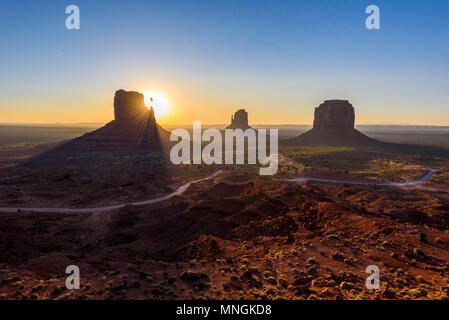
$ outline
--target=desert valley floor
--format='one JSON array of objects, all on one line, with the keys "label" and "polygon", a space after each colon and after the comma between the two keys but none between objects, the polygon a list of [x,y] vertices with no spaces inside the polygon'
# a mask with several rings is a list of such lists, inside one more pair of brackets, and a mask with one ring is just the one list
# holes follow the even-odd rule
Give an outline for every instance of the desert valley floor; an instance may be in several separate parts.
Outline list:
[{"label": "desert valley floor", "polygon": [[[37,213],[22,211],[0,214],[0,298],[5,299],[326,299],[447,299],[449,284],[449,157],[445,148],[399,148],[299,147],[288,145],[280,148],[281,161],[278,173],[272,177],[260,177],[255,166],[194,166],[174,167],[156,154],[129,157],[100,153],[90,154],[87,162],[72,160],[53,168],[34,167],[33,163],[5,168],[0,174],[0,207],[54,207],[87,208],[150,199],[170,193],[183,183],[223,170],[221,174],[212,179],[193,184],[182,194],[165,201],[145,206],[127,206],[121,209],[95,213]],[[436,172],[429,180],[410,188],[307,181],[300,184],[281,180],[298,177],[315,177],[348,181],[412,181],[424,176],[431,168]],[[65,267],[73,264],[79,266],[81,273],[81,290],[65,290]],[[369,290],[365,288],[366,268],[371,264],[380,268],[381,290]],[[96,163],[93,168],[85,163]]]}]

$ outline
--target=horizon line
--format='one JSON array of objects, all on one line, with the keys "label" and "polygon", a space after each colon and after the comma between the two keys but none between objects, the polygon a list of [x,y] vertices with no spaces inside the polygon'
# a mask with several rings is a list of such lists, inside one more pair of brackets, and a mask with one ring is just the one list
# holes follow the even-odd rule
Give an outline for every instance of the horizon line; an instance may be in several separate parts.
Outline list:
[{"label": "horizon line", "polygon": [[[4,122],[0,123],[0,126],[66,126],[92,126],[105,125],[111,121],[106,122],[59,122],[43,123],[35,122]],[[356,123],[354,127],[361,126],[406,126],[429,127],[449,127],[449,124],[424,124],[402,123],[369,123],[363,122],[361,123]],[[275,125],[284,126],[313,126],[313,123],[271,123],[273,124],[265,123],[252,123],[251,126],[277,126]],[[192,126],[192,124],[162,124],[158,123],[161,127],[166,126],[170,127],[175,126],[185,127],[188,126]],[[228,126],[230,123],[202,123],[202,125],[207,126]]]}]

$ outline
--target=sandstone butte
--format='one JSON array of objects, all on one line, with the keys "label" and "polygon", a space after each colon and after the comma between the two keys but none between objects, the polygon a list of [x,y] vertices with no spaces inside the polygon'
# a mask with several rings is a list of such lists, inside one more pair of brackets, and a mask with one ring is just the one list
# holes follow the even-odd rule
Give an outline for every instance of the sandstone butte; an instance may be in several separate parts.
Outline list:
[{"label": "sandstone butte", "polygon": [[346,100],[326,100],[315,109],[313,128],[296,138],[290,139],[289,143],[293,143],[303,145],[322,145],[335,146],[339,145],[343,146],[354,145],[370,145],[379,144],[380,142],[365,135],[359,131],[354,127],[355,123],[355,114],[354,107]]},{"label": "sandstone butte", "polygon": [[59,151],[63,150],[80,151],[128,151],[133,152],[157,150],[162,148],[162,145],[169,141],[169,132],[159,126],[156,121],[153,108],[149,109],[145,106],[143,94],[133,91],[126,91],[121,89],[115,92],[114,101],[114,119],[101,128],[86,134],[78,138],[72,140],[59,148]]},{"label": "sandstone butte", "polygon": [[248,123],[248,113],[244,110],[246,109],[240,109],[232,116],[231,117],[231,124],[225,129],[241,129],[244,131],[251,128]]}]

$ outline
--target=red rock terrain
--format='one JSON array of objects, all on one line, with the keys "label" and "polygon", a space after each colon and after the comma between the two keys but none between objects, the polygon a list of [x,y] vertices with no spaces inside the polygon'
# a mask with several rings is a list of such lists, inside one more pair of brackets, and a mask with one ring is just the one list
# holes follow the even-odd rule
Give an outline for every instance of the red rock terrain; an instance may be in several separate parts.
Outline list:
[{"label": "red rock terrain", "polygon": [[[0,214],[0,298],[5,299],[447,299],[449,286],[449,242],[448,151],[444,149],[378,144],[364,148],[346,147],[307,147],[295,145],[281,148],[278,176],[259,176],[255,166],[170,165],[163,146],[168,133],[157,125],[152,112],[143,106],[143,95],[118,90],[115,100],[115,120],[98,130],[64,144],[16,167],[0,171],[0,207],[26,207],[89,208],[151,199],[171,193],[185,182],[208,176],[218,170],[226,169],[225,174],[190,186],[183,194],[158,203],[139,207],[129,205],[120,209],[95,213],[37,213],[22,211]],[[360,137],[354,128],[354,109],[343,101],[329,101],[317,109],[314,130],[337,138],[338,145],[346,135]],[[437,172],[421,185],[405,188],[367,185],[350,185],[351,181],[388,181],[401,182],[420,178],[430,167]],[[65,290],[66,270],[67,265],[78,265],[81,273],[81,290]],[[365,287],[366,267],[376,265],[380,270],[380,290],[370,290]],[[306,182],[299,184],[280,180],[299,176],[343,180],[349,183]],[[246,119],[240,111],[238,118]]]},{"label": "red rock terrain", "polygon": [[[249,173],[232,172],[223,176],[191,186],[184,195],[165,202],[145,207],[128,207],[112,212],[93,214],[45,214],[21,213],[0,215],[1,297],[19,299],[167,299],[180,298],[232,299],[438,299],[447,298],[449,258],[448,195],[388,188],[310,183],[302,185],[265,180]],[[70,264],[79,265],[81,272],[82,289],[76,292],[64,289],[65,267]],[[376,264],[381,270],[381,290],[365,289],[365,267]]]}]

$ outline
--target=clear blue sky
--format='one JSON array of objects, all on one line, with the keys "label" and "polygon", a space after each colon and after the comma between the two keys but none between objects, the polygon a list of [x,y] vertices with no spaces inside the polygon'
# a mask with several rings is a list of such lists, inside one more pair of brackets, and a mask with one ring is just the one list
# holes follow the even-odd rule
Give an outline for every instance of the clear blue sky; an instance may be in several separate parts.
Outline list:
[{"label": "clear blue sky", "polygon": [[[0,122],[64,122],[107,121],[112,118],[112,102],[114,91],[119,88],[142,91],[160,91],[169,99],[171,112],[160,122],[170,124],[202,120],[206,123],[226,123],[235,109],[242,106],[248,109],[251,123],[311,123],[314,109],[322,100],[336,98],[351,100],[356,109],[358,123],[397,123],[449,125],[449,1],[402,1],[398,0],[378,1],[349,0],[267,1],[259,0],[165,1],[83,1],[33,1],[0,1]],[[65,30],[65,6],[77,4],[81,11],[81,29],[74,31]],[[366,30],[365,25],[365,7],[370,4],[378,5],[381,13],[381,30]]]}]

